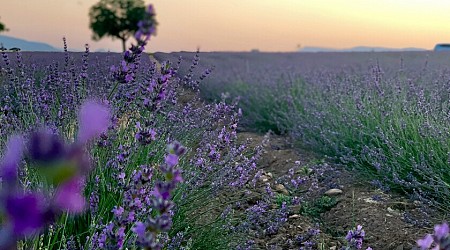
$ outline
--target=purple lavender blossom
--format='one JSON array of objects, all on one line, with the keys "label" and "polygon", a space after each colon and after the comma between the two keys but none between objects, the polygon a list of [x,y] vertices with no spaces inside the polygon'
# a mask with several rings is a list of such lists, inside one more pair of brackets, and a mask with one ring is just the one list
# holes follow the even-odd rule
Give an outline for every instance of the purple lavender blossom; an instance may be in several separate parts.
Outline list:
[{"label": "purple lavender blossom", "polygon": [[41,195],[35,194],[18,194],[7,196],[5,200],[5,210],[8,220],[11,224],[14,235],[18,238],[35,232],[39,229],[44,226],[45,220],[45,208],[43,204],[44,201]]},{"label": "purple lavender blossom", "polygon": [[60,185],[55,196],[55,205],[61,209],[73,213],[79,213],[83,212],[86,203],[85,199],[83,195],[82,185],[82,181],[81,177],[73,177],[73,178]]},{"label": "purple lavender blossom", "polygon": [[63,140],[56,134],[47,129],[42,129],[33,133],[32,134],[28,144],[28,152],[31,160],[35,161],[39,164],[45,165],[51,163],[61,160],[65,155],[67,151]]},{"label": "purple lavender blossom", "polygon": [[110,121],[110,111],[106,106],[93,101],[89,101],[84,103],[80,111],[79,118],[80,128],[79,126],[78,141],[84,143],[97,136],[107,131]]},{"label": "purple lavender blossom", "polygon": [[440,225],[436,225],[434,228],[434,234],[437,240],[439,241],[446,238],[449,234],[449,225],[446,223],[444,223]]},{"label": "purple lavender blossom", "polygon": [[174,155],[180,156],[184,154],[186,152],[186,148],[182,146],[179,142],[175,141],[167,146],[167,152],[170,154],[176,154]]},{"label": "purple lavender blossom", "polygon": [[169,183],[163,182],[159,182],[155,185],[154,189],[153,194],[157,200],[158,199],[166,200],[170,198],[170,193],[172,190],[172,185]]},{"label": "purple lavender blossom", "polygon": [[365,234],[364,230],[363,230],[361,225],[358,225],[356,229],[352,230],[349,230],[345,238],[347,241],[349,245],[350,249],[354,249],[352,248],[358,249],[362,249],[363,239],[364,241]]},{"label": "purple lavender blossom", "polygon": [[135,226],[132,229],[133,232],[136,233],[139,238],[144,238],[146,233],[146,227],[144,223],[140,222],[136,222]]},{"label": "purple lavender blossom", "polygon": [[434,230],[434,235],[428,234],[423,238],[416,241],[417,245],[421,250],[427,250],[431,248],[433,246],[432,250],[446,249],[450,249],[450,246],[449,227],[446,221],[444,223],[436,225],[435,224]]},{"label": "purple lavender blossom", "polygon": [[434,241],[433,236],[429,234],[428,234],[422,239],[417,240],[417,245],[423,250],[429,249]]},{"label": "purple lavender blossom", "polygon": [[156,28],[156,22],[154,19],[155,13],[153,5],[149,5],[146,10],[145,17],[143,20],[139,21],[138,25],[139,29],[135,34],[136,41],[137,40],[141,42],[145,42],[149,40],[150,36],[155,34]]},{"label": "purple lavender blossom", "polygon": [[165,163],[170,166],[172,167],[178,164],[178,156],[174,154],[168,154],[165,159]]}]

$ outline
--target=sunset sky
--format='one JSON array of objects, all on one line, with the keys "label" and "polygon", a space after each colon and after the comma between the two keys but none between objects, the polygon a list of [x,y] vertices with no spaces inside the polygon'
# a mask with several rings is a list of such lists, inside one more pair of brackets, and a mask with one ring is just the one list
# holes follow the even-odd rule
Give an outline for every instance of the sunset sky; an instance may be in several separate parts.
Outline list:
[{"label": "sunset sky", "polygon": [[[450,42],[450,1],[440,0],[152,0],[145,3],[153,3],[157,14],[157,19],[159,23],[157,36],[151,39],[148,49],[152,51],[178,51],[183,50],[192,51],[199,47],[201,51],[247,51],[253,49],[264,51],[295,51],[298,45],[337,48],[345,48],[363,45],[397,48],[414,47],[432,49],[436,43]],[[88,12],[90,7],[99,0],[0,0],[0,20],[11,30],[1,34],[29,40],[45,42],[55,47],[62,47],[61,37],[66,36],[70,47],[74,49],[81,49],[85,43],[89,43],[93,51],[102,48],[120,52],[121,46],[120,41],[104,38],[98,42],[91,41],[92,32],[89,28]]]}]

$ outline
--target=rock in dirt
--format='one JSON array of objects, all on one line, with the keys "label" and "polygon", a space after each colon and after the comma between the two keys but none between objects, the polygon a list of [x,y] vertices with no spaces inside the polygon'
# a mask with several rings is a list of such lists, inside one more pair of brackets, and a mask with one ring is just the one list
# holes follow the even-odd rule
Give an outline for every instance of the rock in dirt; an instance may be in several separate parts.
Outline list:
[{"label": "rock in dirt", "polygon": [[278,191],[276,192],[281,193],[285,195],[289,195],[289,193],[287,189],[286,189],[284,185],[280,184],[276,184],[278,185],[275,185],[275,191]]},{"label": "rock in dirt", "polygon": [[394,209],[390,207],[388,207],[387,210],[390,214],[397,215],[401,215],[401,213],[397,210]]},{"label": "rock in dirt", "polygon": [[296,214],[294,214],[290,216],[289,215],[289,219],[295,219],[300,217],[300,215]]},{"label": "rock in dirt", "polygon": [[339,189],[333,188],[335,189],[331,189],[325,192],[325,195],[332,196],[339,195],[343,193],[344,192],[340,189]]},{"label": "rock in dirt", "polygon": [[373,204],[377,204],[380,203],[380,202],[373,199],[374,198],[368,197],[370,198],[366,198],[363,200],[367,203]]},{"label": "rock in dirt", "polygon": [[264,183],[268,182],[269,180],[273,178],[272,172],[271,174],[270,172],[268,173],[262,174],[259,178],[260,181]]},{"label": "rock in dirt", "polygon": [[269,178],[267,176],[263,175],[258,179],[262,182],[265,183],[269,181]]}]

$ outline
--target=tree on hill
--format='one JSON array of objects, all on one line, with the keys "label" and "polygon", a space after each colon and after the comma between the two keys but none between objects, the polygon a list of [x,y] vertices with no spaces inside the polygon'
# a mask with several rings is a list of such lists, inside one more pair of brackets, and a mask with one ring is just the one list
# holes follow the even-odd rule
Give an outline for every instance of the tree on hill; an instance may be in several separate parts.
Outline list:
[{"label": "tree on hill", "polygon": [[91,7],[89,14],[90,20],[90,27],[93,32],[93,40],[99,40],[105,36],[113,37],[113,39],[117,38],[121,40],[123,51],[126,51],[126,41],[139,30],[138,23],[146,18],[147,18],[146,22],[151,22],[155,27],[157,23],[153,15],[151,16],[146,15],[145,4],[143,0],[100,0],[98,3]]}]

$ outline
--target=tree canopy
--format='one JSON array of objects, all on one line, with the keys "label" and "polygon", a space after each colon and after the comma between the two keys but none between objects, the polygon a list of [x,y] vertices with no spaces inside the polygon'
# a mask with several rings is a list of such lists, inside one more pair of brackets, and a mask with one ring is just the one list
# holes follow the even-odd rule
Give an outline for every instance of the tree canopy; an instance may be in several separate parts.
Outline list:
[{"label": "tree canopy", "polygon": [[[125,42],[139,30],[138,23],[146,17],[145,12],[146,12],[144,0],[100,0],[98,3],[91,7],[89,14],[90,20],[90,27],[93,32],[93,40],[99,40],[106,36],[121,39],[123,51],[126,50]],[[156,20],[151,20],[155,24],[156,26]]]},{"label": "tree canopy", "polygon": [[0,22],[0,32],[7,31],[8,30],[3,23]]}]

